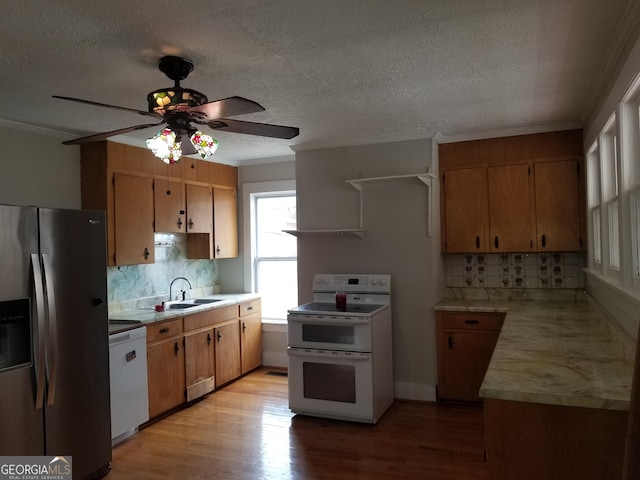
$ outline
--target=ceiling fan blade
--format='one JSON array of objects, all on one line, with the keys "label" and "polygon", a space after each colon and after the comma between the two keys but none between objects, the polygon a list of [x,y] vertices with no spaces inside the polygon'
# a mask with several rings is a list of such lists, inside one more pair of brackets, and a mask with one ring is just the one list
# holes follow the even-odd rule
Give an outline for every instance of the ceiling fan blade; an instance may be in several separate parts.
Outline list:
[{"label": "ceiling fan blade", "polygon": [[141,115],[155,117],[153,118],[161,119],[162,115],[155,113],[117,106],[90,101],[89,100],[77,99],[76,98],[53,95],[52,97],[54,98],[77,102],[91,105],[96,106],[103,107],[136,113]]},{"label": "ceiling fan blade", "polygon": [[223,117],[233,116],[264,111],[265,109],[258,103],[242,97],[236,96],[214,101],[201,105],[186,109],[186,111],[191,113],[198,112],[194,117],[204,121],[217,119]]},{"label": "ceiling fan blade", "polygon": [[290,139],[299,135],[299,129],[295,127],[282,126],[270,124],[235,120],[224,118],[217,120],[213,120],[206,123],[208,127],[213,129],[238,133],[277,138],[286,139]]},{"label": "ceiling fan blade", "polygon": [[139,125],[120,129],[79,138],[62,142],[65,145],[74,145],[87,143],[97,141],[103,140],[116,135],[123,134],[134,131],[152,127],[156,127],[165,123],[164,121],[159,123]]}]

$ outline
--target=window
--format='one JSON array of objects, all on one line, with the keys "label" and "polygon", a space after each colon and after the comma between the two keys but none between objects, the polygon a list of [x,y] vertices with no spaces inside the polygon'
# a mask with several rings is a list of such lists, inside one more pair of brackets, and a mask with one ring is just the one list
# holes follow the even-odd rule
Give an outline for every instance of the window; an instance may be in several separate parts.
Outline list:
[{"label": "window", "polygon": [[636,189],[631,195],[630,209],[631,211],[632,239],[633,269],[633,275],[635,279],[640,278],[640,189]]},{"label": "window", "polygon": [[608,260],[608,267],[614,272],[620,271],[620,246],[619,223],[619,206],[618,197],[619,191],[618,178],[618,144],[616,131],[617,127],[616,115],[614,114],[607,123],[600,138],[601,148],[600,147],[601,183],[602,198],[606,206],[606,210],[602,213],[606,216],[606,227],[609,233],[605,237],[607,246]]},{"label": "window", "polygon": [[298,304],[297,281],[297,238],[282,231],[296,228],[296,198],[294,181],[252,183],[243,185],[243,202],[245,255],[245,290],[261,294],[263,320],[282,321],[286,320],[287,310]]},{"label": "window", "polygon": [[588,153],[587,160],[588,188],[588,203],[590,212],[591,227],[592,267],[597,268],[601,271],[602,258],[601,235],[600,187],[600,165],[598,143],[594,142]]}]

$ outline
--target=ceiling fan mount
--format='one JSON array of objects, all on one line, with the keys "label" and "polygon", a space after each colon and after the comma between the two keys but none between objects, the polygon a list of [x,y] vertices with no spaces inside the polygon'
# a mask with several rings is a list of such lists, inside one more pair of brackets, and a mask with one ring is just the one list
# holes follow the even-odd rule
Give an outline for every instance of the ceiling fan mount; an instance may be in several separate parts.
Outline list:
[{"label": "ceiling fan mount", "polygon": [[159,59],[159,70],[176,83],[174,86],[153,91],[147,95],[148,111],[134,109],[68,97],[54,95],[55,98],[134,113],[152,118],[159,122],[133,126],[66,141],[62,144],[71,145],[80,144],[103,140],[110,137],[165,124],[183,138],[196,131],[191,122],[206,126],[211,129],[283,139],[291,139],[299,134],[299,128],[245,121],[226,118],[235,116],[264,111],[264,107],[254,101],[238,96],[234,96],[209,102],[205,95],[197,91],[181,87],[180,83],[195,69],[191,61],[175,56],[165,56]]}]

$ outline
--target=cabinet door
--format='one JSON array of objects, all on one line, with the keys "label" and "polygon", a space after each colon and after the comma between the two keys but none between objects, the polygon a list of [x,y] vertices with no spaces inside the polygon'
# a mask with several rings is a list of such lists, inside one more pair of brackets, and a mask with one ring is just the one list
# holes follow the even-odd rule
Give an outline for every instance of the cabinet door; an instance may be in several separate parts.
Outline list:
[{"label": "cabinet door", "polygon": [[213,209],[211,188],[205,186],[186,184],[187,214],[187,233],[211,233],[213,228]]},{"label": "cabinet door", "polygon": [[153,192],[152,179],[124,174],[115,173],[113,183],[114,191],[115,265],[125,265],[154,263],[153,198]]},{"label": "cabinet door", "polygon": [[535,199],[536,207],[537,250],[554,252],[565,251],[579,251],[580,245],[579,207],[577,160],[569,160],[568,161],[537,163],[534,168]]},{"label": "cabinet door", "polygon": [[531,230],[529,175],[529,168],[527,164],[519,165],[492,167],[488,168],[489,231],[490,235],[490,252],[529,252],[533,248]]},{"label": "cabinet door", "polygon": [[216,340],[215,353],[216,386],[219,386],[237,378],[241,375],[240,336],[239,320],[235,320],[224,325],[217,326],[214,331]]},{"label": "cabinet door", "polygon": [[498,337],[498,332],[452,331],[444,331],[445,343],[444,349],[443,382],[438,384],[438,394],[440,398],[459,401],[480,402],[479,391]]},{"label": "cabinet door", "polygon": [[241,327],[241,357],[242,375],[258,367],[262,364],[262,335],[261,314],[259,311],[250,315],[240,317]]},{"label": "cabinet door", "polygon": [[461,253],[482,252],[486,251],[485,242],[486,207],[486,195],[485,180],[483,169],[479,168],[451,170],[444,173],[444,243],[445,251],[449,253]]},{"label": "cabinet door", "polygon": [[149,412],[149,417],[152,418],[181,404],[185,401],[185,374],[184,351],[182,347],[182,337],[175,338],[147,346],[148,368]]},{"label": "cabinet door", "polygon": [[163,233],[186,233],[185,214],[185,197],[183,185],[179,182],[155,179],[154,186],[155,231]]},{"label": "cabinet door", "polygon": [[190,401],[214,390],[215,384],[214,377],[215,373],[214,354],[214,333],[213,328],[198,333],[190,334],[184,336],[185,346],[185,370],[187,401]]},{"label": "cabinet door", "polygon": [[215,258],[227,258],[236,257],[238,253],[237,218],[237,209],[236,190],[232,190],[213,188],[213,194],[214,224]]}]

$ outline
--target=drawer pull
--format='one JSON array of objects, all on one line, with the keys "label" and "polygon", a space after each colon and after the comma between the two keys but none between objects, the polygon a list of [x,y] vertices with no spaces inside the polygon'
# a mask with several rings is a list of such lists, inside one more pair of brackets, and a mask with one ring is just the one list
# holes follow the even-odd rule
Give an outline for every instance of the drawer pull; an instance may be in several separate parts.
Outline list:
[{"label": "drawer pull", "polygon": [[477,320],[467,320],[466,319],[465,324],[472,325],[476,325],[480,322]]},{"label": "drawer pull", "polygon": [[252,306],[248,306],[247,309],[249,311],[253,310],[253,307]]},{"label": "drawer pull", "polygon": [[169,332],[169,328],[167,327],[163,327],[165,328],[161,328],[159,331],[160,334],[168,333]]}]

